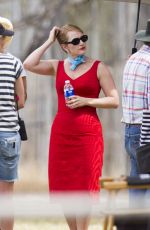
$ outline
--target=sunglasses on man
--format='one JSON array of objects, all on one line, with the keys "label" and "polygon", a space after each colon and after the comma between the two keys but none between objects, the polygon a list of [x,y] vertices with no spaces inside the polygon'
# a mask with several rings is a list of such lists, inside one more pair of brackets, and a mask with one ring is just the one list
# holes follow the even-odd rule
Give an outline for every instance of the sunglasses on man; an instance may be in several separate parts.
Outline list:
[{"label": "sunglasses on man", "polygon": [[65,42],[65,44],[68,44],[79,45],[81,39],[82,42],[86,42],[88,40],[88,36],[87,35],[83,35],[79,38],[75,38],[71,41],[69,42]]}]

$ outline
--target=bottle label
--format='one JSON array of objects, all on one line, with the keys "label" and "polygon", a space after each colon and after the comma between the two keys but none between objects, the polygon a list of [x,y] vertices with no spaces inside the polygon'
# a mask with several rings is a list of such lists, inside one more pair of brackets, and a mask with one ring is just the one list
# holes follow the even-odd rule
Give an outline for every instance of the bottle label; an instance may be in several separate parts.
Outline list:
[{"label": "bottle label", "polygon": [[65,90],[64,94],[65,98],[67,98],[74,95],[74,89],[69,89],[71,90],[66,89],[68,90]]}]

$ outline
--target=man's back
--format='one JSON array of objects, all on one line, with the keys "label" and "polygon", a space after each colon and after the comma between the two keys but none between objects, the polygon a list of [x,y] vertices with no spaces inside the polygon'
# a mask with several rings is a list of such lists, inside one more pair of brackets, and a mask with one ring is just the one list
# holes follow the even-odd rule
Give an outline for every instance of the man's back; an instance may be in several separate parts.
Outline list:
[{"label": "man's back", "polygon": [[143,45],[139,51],[131,56],[127,62],[124,69],[123,78],[123,86],[122,101],[123,113],[123,117],[122,121],[126,123],[133,124],[141,124],[142,120],[142,113],[144,109],[146,109],[150,108],[150,47],[146,45]]}]

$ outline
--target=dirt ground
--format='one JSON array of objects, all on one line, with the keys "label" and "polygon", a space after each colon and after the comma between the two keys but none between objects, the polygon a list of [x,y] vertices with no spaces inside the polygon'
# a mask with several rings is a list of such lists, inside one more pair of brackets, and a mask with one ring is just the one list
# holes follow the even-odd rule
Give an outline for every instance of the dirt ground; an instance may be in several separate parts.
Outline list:
[{"label": "dirt ground", "polygon": [[[19,175],[19,179],[15,184],[15,194],[20,193],[28,194],[33,193],[48,193],[48,180],[46,174],[46,169],[45,171],[34,166],[36,165],[32,164],[29,164],[24,167],[20,167]],[[14,230],[69,230],[69,229],[65,221],[65,219],[55,219],[57,220],[51,219],[37,219],[35,220],[26,218],[28,219],[15,219],[15,223]],[[89,230],[101,230],[102,228],[102,224],[101,226],[102,220],[100,219],[102,218],[98,219],[91,220],[89,227]]]},{"label": "dirt ground", "polygon": [[[66,223],[65,224],[65,220],[53,221],[55,220],[16,220],[14,230],[69,230]],[[97,221],[93,220],[95,221],[90,223],[92,224],[89,225],[89,230],[102,230],[101,221],[95,220]]]}]

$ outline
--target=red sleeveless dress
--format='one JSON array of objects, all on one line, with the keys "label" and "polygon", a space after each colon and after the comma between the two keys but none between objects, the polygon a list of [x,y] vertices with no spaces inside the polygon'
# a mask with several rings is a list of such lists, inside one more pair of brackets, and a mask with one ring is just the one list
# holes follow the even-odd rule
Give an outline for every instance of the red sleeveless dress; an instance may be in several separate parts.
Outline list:
[{"label": "red sleeveless dress", "polygon": [[84,107],[73,109],[68,108],[65,104],[63,88],[65,80],[70,80],[70,81],[74,88],[75,95],[91,98],[98,98],[101,88],[97,76],[97,68],[100,61],[95,61],[90,69],[85,73],[74,80],[73,80],[64,72],[64,61],[59,61],[56,79],[56,87],[58,98],[58,111],[55,117],[52,127],[51,132],[49,152],[49,165],[48,169],[49,181],[49,190],[53,192],[56,191],[96,191],[100,190],[98,180],[101,175],[103,162],[103,143],[102,128],[95,108],[86,106]]}]

